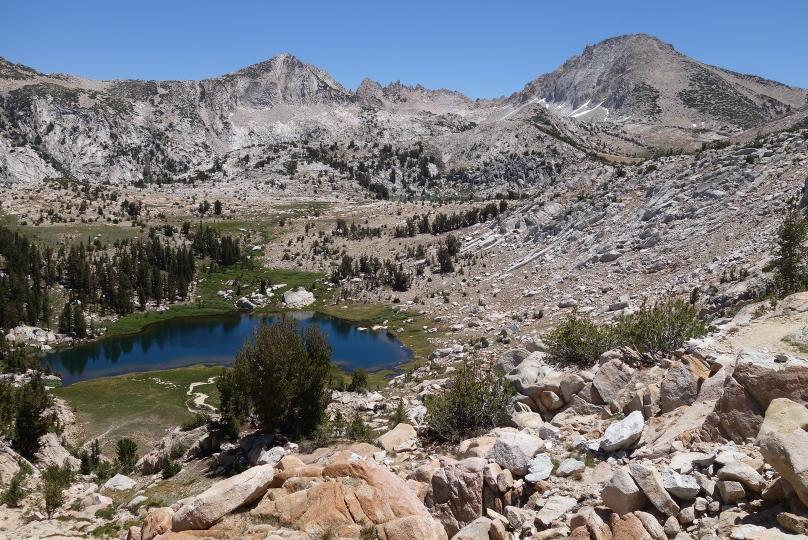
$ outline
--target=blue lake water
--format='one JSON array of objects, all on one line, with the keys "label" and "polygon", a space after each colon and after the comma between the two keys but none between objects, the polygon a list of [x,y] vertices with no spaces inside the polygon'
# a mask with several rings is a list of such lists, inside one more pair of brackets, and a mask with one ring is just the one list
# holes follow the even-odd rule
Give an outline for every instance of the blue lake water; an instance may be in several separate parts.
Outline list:
[{"label": "blue lake water", "polygon": [[[44,355],[42,363],[63,374],[62,384],[67,385],[84,380],[144,371],[182,367],[205,363],[232,364],[236,353],[263,318],[269,323],[276,321],[277,315],[239,313],[219,315],[175,318],[150,325],[141,333],[108,338],[66,349],[58,350]],[[333,347],[332,361],[348,372],[360,366],[371,372],[393,367],[410,361],[412,354],[391,334],[384,330],[359,330],[355,323],[313,312],[289,312],[289,316],[295,317],[303,327],[318,324],[329,337],[329,341]]]}]

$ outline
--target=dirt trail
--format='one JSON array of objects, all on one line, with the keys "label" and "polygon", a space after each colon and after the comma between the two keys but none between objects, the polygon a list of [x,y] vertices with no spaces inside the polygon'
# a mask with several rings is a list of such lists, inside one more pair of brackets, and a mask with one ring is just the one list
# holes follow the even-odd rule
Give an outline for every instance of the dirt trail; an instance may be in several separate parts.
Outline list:
[{"label": "dirt trail", "polygon": [[194,389],[198,386],[213,384],[217,378],[217,375],[208,379],[207,382],[195,382],[190,384],[187,395],[194,396],[192,401],[195,409],[192,409],[186,401],[186,408],[191,412],[196,412],[196,409],[207,408],[214,412],[216,408],[204,402],[209,397],[207,394],[200,392],[194,392]]}]

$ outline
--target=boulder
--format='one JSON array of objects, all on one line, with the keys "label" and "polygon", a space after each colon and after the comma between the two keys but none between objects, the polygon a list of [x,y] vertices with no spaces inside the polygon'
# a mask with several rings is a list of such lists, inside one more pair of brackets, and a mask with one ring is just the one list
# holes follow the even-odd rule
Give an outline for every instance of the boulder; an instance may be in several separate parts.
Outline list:
[{"label": "boulder", "polygon": [[508,351],[507,351],[500,356],[494,364],[493,369],[498,372],[504,374],[508,374],[531,354],[526,349],[513,349]]},{"label": "boulder", "polygon": [[793,514],[786,512],[782,512],[777,515],[778,524],[782,527],[797,534],[808,535],[808,517]]},{"label": "boulder", "polygon": [[745,498],[746,494],[741,483],[735,481],[723,480],[718,480],[716,484],[722,500],[727,504],[731,504],[741,499]]},{"label": "boulder", "polygon": [[513,433],[507,432],[500,435],[488,453],[487,457],[514,474],[521,476],[527,474],[529,462],[536,453],[544,449],[545,445],[541,438],[521,432]]},{"label": "boulder", "polygon": [[569,524],[570,528],[573,532],[577,529],[582,527],[588,532],[586,536],[581,536],[583,540],[612,540],[612,534],[609,527],[595,511],[591,506],[584,506],[579,509],[577,513],[570,516]]},{"label": "boulder", "polygon": [[539,399],[541,403],[545,410],[552,411],[559,409],[563,407],[564,403],[560,396],[555,393],[551,391],[546,390],[539,393]]},{"label": "boulder", "polygon": [[663,478],[657,469],[637,463],[631,463],[629,466],[629,472],[636,483],[645,494],[653,505],[661,512],[666,515],[675,515],[679,512],[680,508],[664,488]]},{"label": "boulder", "polygon": [[603,364],[594,377],[592,383],[603,402],[608,403],[612,402],[631,379],[632,372],[631,368],[619,360],[614,359]]},{"label": "boulder", "polygon": [[329,478],[349,477],[363,480],[369,485],[380,490],[387,498],[393,511],[398,515],[411,515],[428,517],[429,513],[413,491],[408,488],[404,480],[390,471],[385,467],[371,461],[361,460],[350,460],[333,463],[323,468],[322,475]]},{"label": "boulder", "polygon": [[640,521],[643,525],[646,531],[655,540],[668,540],[667,535],[663,527],[654,516],[646,512],[638,511],[634,512],[634,514]]},{"label": "boulder", "polygon": [[568,458],[561,462],[556,472],[556,476],[561,477],[565,477],[570,476],[577,473],[582,473],[586,468],[585,464],[581,461],[573,458]]},{"label": "boulder", "polygon": [[150,511],[146,517],[141,527],[141,533],[140,540],[152,540],[157,536],[163,533],[171,530],[174,511],[169,508],[155,508]]},{"label": "boulder", "polygon": [[612,514],[610,518],[612,533],[612,537],[616,540],[654,540],[646,530],[641,520],[633,514],[620,515],[616,514]]},{"label": "boulder", "polygon": [[39,438],[40,447],[35,454],[39,464],[42,467],[47,467],[51,465],[55,465],[60,467],[66,464],[74,471],[79,469],[80,465],[80,460],[72,456],[61,444],[55,433],[48,433]]},{"label": "boulder", "polygon": [[448,536],[445,530],[438,521],[428,517],[418,516],[407,516],[396,520],[390,521],[377,528],[379,534],[380,540],[447,540]]},{"label": "boulder", "polygon": [[256,305],[252,301],[246,297],[240,297],[235,303],[236,307],[248,310],[255,309]]},{"label": "boulder", "polygon": [[764,459],[784,478],[792,485],[802,503],[808,505],[808,431],[808,409],[804,406],[789,399],[782,398],[772,400],[768,408],[756,442]]},{"label": "boulder", "polygon": [[639,411],[634,411],[622,420],[614,422],[606,429],[600,443],[600,448],[606,452],[612,452],[628,448],[639,440],[642,434],[644,426],[644,418],[643,413]]},{"label": "boulder", "polygon": [[393,451],[394,448],[409,440],[417,437],[417,434],[415,430],[410,424],[404,423],[399,423],[395,428],[383,434],[374,441],[375,444],[386,451]]},{"label": "boulder", "polygon": [[517,412],[512,415],[511,420],[512,425],[518,428],[522,428],[541,429],[545,424],[541,414],[532,412]]},{"label": "boulder", "polygon": [[614,512],[622,516],[644,508],[649,504],[649,499],[639,487],[626,467],[623,467],[616,470],[601,492],[601,498],[604,504]]},{"label": "boulder", "polygon": [[432,515],[442,523],[448,535],[454,536],[459,530],[473,521],[483,513],[483,504],[484,470],[487,464],[486,460],[481,458],[469,458],[458,462],[445,465],[433,474],[431,483],[424,502],[432,511]]},{"label": "boulder", "polygon": [[680,474],[669,468],[662,471],[663,486],[666,491],[678,499],[683,501],[687,501],[696,497],[700,491],[700,487],[697,481],[694,477]]},{"label": "boulder", "polygon": [[561,378],[560,385],[561,396],[564,402],[567,403],[572,399],[572,397],[582,390],[586,384],[583,378],[575,374],[566,374]]},{"label": "boulder", "polygon": [[726,437],[740,444],[751,438],[756,438],[763,420],[763,410],[751,394],[734,377],[728,376],[725,381],[722,394],[715,406],[714,414],[710,415],[708,422],[719,427]]},{"label": "boulder", "polygon": [[274,477],[274,467],[270,465],[264,465],[251,468],[242,473],[217,483],[201,494],[192,498],[179,508],[172,519],[172,531],[178,531],[208,529],[226,514],[242,506],[258,499],[267,491]]},{"label": "boulder", "polygon": [[531,396],[544,388],[539,386],[541,381],[552,371],[543,360],[548,356],[544,353],[535,352],[531,354],[505,375],[506,379],[512,382],[516,390],[521,394],[527,396]]},{"label": "boulder", "polygon": [[539,522],[546,527],[549,527],[551,523],[571,510],[577,505],[577,499],[573,497],[555,495],[550,497],[540,511],[536,515],[535,520]]},{"label": "boulder", "polygon": [[489,534],[493,521],[486,517],[482,516],[465,526],[452,537],[451,540],[489,540]]},{"label": "boulder", "polygon": [[762,410],[766,410],[773,399],[782,398],[787,398],[803,405],[808,405],[808,385],[803,384],[808,376],[808,361],[797,358],[789,357],[786,362],[781,362],[775,357],[744,348],[738,355],[733,377],[750,392],[760,406]]},{"label": "boulder", "polygon": [[106,489],[119,490],[128,490],[133,488],[138,484],[133,480],[128,477],[122,474],[117,474],[109,479],[102,487]]},{"label": "boulder", "polygon": [[315,302],[314,294],[306,290],[302,287],[299,287],[295,290],[289,290],[283,293],[283,301],[287,307],[294,308],[301,308],[309,305]]},{"label": "boulder", "polygon": [[721,480],[733,480],[741,483],[753,491],[760,493],[766,486],[766,481],[754,468],[740,461],[735,461],[724,466],[718,472],[718,478]]},{"label": "boulder", "polygon": [[[667,413],[681,406],[690,405],[694,402],[698,396],[700,384],[701,380],[697,371],[694,367],[693,363],[686,364],[683,360],[677,360],[666,372],[664,377],[660,385],[660,408],[662,413]],[[705,373],[703,378],[707,378]]]},{"label": "boulder", "polygon": [[542,453],[537,455],[529,461],[527,473],[525,477],[525,481],[535,483],[547,479],[551,474],[554,466],[550,457],[546,454]]}]

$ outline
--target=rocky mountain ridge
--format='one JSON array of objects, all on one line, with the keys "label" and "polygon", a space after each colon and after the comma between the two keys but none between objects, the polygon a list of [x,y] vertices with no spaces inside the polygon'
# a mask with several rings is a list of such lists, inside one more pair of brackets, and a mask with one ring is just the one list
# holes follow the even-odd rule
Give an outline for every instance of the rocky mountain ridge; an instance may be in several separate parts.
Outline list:
[{"label": "rocky mountain ridge", "polygon": [[737,74],[696,62],[649,35],[631,35],[610,39],[588,48],[555,71],[528,83],[525,89],[504,100],[472,100],[458,92],[392,83],[384,87],[366,78],[355,92],[347,90],[326,72],[286,54],[223,76],[201,81],[95,81],[70,75],[48,75],[0,59],[0,180],[7,182],[36,182],[43,178],[71,175],[81,180],[131,183],[149,176],[180,179],[206,170],[229,153],[257,145],[310,141],[345,144],[350,140],[382,144],[420,141],[444,155],[445,169],[478,169],[486,160],[472,152],[482,139],[492,146],[514,146],[525,129],[533,125],[563,145],[568,141],[590,152],[625,156],[646,155],[662,149],[692,149],[782,116],[806,105],[806,91],[755,77]]}]

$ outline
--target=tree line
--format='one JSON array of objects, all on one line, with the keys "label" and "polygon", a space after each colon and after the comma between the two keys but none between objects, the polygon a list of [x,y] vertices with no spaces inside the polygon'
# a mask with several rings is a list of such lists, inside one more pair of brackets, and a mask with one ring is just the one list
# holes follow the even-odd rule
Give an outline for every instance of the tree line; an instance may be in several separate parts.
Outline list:
[{"label": "tree line", "polygon": [[102,314],[111,313],[123,315],[133,312],[136,300],[143,307],[147,301],[162,302],[185,298],[195,274],[195,260],[192,250],[184,246],[175,247],[152,232],[148,238],[118,240],[111,249],[104,249],[99,242],[86,244],[82,242],[54,250],[51,246],[40,247],[16,231],[0,226],[0,327],[8,328],[21,324],[49,326],[53,318],[51,309],[53,290],[60,284],[66,292],[65,307],[60,316],[60,329],[71,331],[82,327],[83,311],[94,310]]},{"label": "tree line", "polygon": [[507,202],[503,200],[498,204],[493,202],[479,208],[471,208],[464,212],[454,213],[450,215],[443,213],[437,213],[431,223],[428,214],[422,216],[417,214],[407,219],[405,225],[394,227],[394,238],[414,237],[418,234],[438,234],[451,231],[485,222],[496,217],[507,210]]}]

